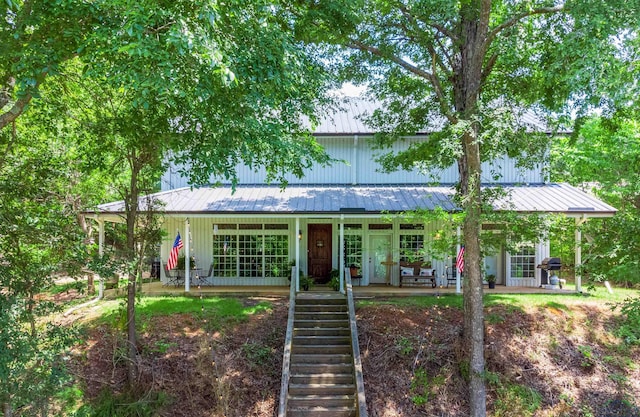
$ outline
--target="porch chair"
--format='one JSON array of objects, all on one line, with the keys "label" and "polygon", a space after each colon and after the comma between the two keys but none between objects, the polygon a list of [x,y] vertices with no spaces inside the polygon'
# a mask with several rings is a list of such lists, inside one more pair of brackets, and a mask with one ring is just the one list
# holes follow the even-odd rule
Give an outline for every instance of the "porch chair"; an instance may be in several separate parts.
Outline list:
[{"label": "porch chair", "polygon": [[210,278],[211,278],[214,266],[214,265],[212,262],[208,271],[207,275],[197,275],[197,285],[213,285],[208,282],[209,277]]},{"label": "porch chair", "polygon": [[166,263],[163,263],[164,271],[165,271],[165,275],[168,279],[168,281],[166,285],[170,285],[172,284],[177,287],[178,286],[182,284],[184,284],[184,276],[181,276],[177,270],[172,272],[168,268]]},{"label": "porch chair", "polygon": [[[456,283],[456,271],[455,269],[450,267],[446,267],[445,272],[446,277],[445,277],[447,282],[446,287],[448,288],[451,282],[454,286]],[[463,277],[463,273],[460,274],[461,282],[462,282]]]},{"label": "porch chair", "polygon": [[363,277],[362,274],[359,274],[359,268],[355,265],[351,265],[349,268],[350,275],[353,286],[354,281],[357,280],[358,282],[358,286],[361,286],[361,282]]}]

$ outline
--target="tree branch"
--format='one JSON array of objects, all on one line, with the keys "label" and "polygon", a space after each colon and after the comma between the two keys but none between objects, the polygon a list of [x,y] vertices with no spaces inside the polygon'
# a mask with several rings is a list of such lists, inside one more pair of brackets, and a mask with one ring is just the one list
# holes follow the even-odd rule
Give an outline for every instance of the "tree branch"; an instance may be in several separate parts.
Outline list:
[{"label": "tree branch", "polygon": [[[425,22],[421,20],[427,26],[431,27],[444,36],[448,38],[453,42],[457,42],[458,38],[455,33],[449,30],[445,27],[435,22]],[[409,20],[414,23],[418,20],[410,11],[405,5],[400,4],[398,7],[404,16]]]},{"label": "tree branch", "polygon": [[497,35],[502,31],[517,24],[523,19],[530,16],[544,14],[552,14],[560,12],[564,10],[564,4],[559,6],[538,8],[527,12],[524,12],[515,16],[494,28],[494,29],[490,31],[487,37],[487,45],[491,44]]},{"label": "tree branch", "polygon": [[24,96],[17,100],[9,110],[4,113],[0,115],[0,131],[6,126],[13,122],[22,114],[26,107],[32,99],[32,95],[30,93],[26,93]]},{"label": "tree branch", "polygon": [[411,73],[429,81],[433,86],[444,115],[445,115],[450,122],[455,123],[455,118],[447,108],[447,101],[438,79],[435,75],[416,66],[393,54],[386,54],[380,49],[363,43],[357,40],[351,39],[351,43],[349,43],[345,46],[367,52],[384,59],[390,60]]}]

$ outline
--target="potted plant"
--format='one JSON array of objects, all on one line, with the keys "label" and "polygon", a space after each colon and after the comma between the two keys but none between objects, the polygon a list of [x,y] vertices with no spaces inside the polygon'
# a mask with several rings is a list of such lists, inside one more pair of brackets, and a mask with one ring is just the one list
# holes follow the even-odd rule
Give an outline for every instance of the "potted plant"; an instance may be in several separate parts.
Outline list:
[{"label": "potted plant", "polygon": [[[176,267],[176,269],[180,270],[184,270],[185,269],[185,265],[186,259],[184,255],[180,255],[177,260]],[[194,256],[190,256],[190,264],[189,262],[190,269],[196,269],[196,264]]]},{"label": "potted plant", "polygon": [[302,275],[301,273],[300,278],[300,286],[304,291],[308,291],[315,283],[312,277],[307,275]]},{"label": "potted plant", "polygon": [[329,274],[330,279],[328,284],[330,288],[331,288],[336,291],[338,291],[340,286],[339,276],[340,274],[338,269],[332,269]]},{"label": "potted plant", "polygon": [[488,284],[488,288],[490,289],[494,289],[495,288],[496,280],[496,276],[493,274],[487,274],[486,276],[486,280]]}]

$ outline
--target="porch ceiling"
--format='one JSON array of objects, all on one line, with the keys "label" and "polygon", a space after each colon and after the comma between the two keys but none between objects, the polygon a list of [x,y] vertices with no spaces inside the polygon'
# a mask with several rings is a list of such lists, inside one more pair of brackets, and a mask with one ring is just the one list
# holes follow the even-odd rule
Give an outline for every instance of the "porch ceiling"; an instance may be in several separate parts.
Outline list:
[{"label": "porch ceiling", "polygon": [[[450,186],[392,185],[374,185],[342,186],[330,185],[289,186],[284,190],[277,186],[261,185],[237,186],[235,192],[228,186],[193,188],[184,188],[157,193],[150,196],[162,206],[160,210],[167,214],[188,215],[238,215],[263,214],[284,215],[343,214],[351,216],[358,215],[375,215],[384,212],[394,213],[418,209],[432,210],[438,207],[451,212],[460,210],[453,200],[455,190]],[[585,192],[567,184],[540,184],[523,186],[504,186],[505,195],[494,203],[496,210],[510,210],[520,212],[562,213],[576,217],[611,217],[617,210]],[[124,212],[124,203],[120,201],[101,205],[89,213],[104,217]],[[141,198],[140,204],[143,211],[147,206],[147,198]]]}]

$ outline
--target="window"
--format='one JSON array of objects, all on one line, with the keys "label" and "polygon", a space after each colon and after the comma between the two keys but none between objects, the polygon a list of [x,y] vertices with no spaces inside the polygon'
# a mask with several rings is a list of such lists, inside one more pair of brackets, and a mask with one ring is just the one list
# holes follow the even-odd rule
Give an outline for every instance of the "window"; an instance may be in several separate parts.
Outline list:
[{"label": "window", "polygon": [[424,235],[417,235],[401,234],[400,237],[400,262],[414,262],[423,259],[424,255]]},{"label": "window", "polygon": [[262,224],[256,225],[235,225],[231,227],[227,226],[223,227],[218,226],[218,230],[225,230],[227,234],[221,235],[214,233],[213,242],[213,262],[214,266],[213,275],[217,277],[286,277],[289,273],[289,238],[287,225],[265,225],[264,230]]},{"label": "window", "polygon": [[264,235],[264,254],[265,276],[270,277],[282,277],[290,275],[289,258],[289,240],[287,235]]},{"label": "window", "polygon": [[213,275],[220,277],[233,277],[237,276],[237,245],[236,236],[232,235],[215,235],[213,242],[213,262],[214,266]]},{"label": "window", "polygon": [[511,254],[510,261],[511,259],[510,276],[513,278],[534,278],[535,274],[535,248],[532,246],[522,246],[519,251]]},{"label": "window", "polygon": [[344,251],[345,261],[345,266],[355,265],[360,268],[362,265],[362,235],[349,234],[344,236],[344,243],[345,247]]}]

